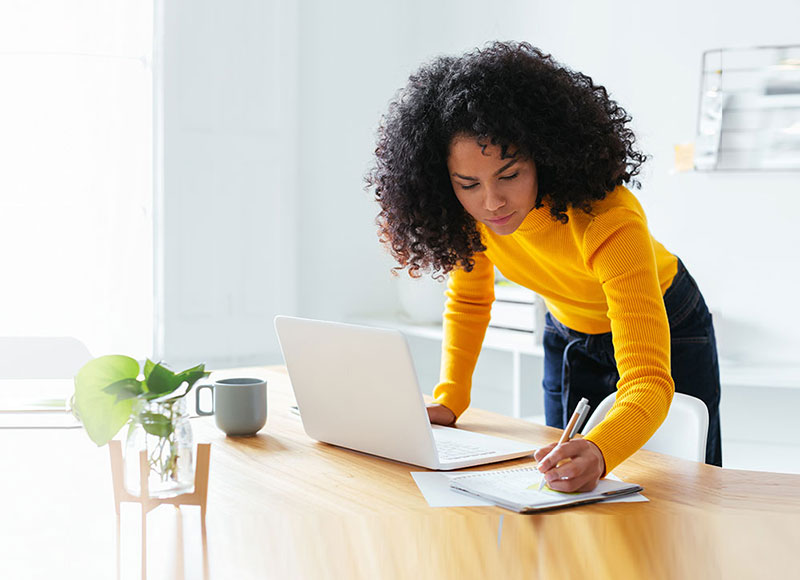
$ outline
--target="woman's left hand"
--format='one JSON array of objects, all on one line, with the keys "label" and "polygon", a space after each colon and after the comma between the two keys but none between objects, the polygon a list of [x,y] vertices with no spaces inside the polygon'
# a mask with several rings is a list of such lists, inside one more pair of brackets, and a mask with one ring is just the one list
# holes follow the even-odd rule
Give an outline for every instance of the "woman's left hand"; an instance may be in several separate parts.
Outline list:
[{"label": "woman's left hand", "polygon": [[590,441],[583,439],[574,439],[564,443],[556,449],[556,442],[535,451],[534,457],[539,464],[537,469],[544,474],[548,486],[553,490],[567,492],[585,492],[593,490],[604,473],[605,469],[604,457],[598,447]]}]

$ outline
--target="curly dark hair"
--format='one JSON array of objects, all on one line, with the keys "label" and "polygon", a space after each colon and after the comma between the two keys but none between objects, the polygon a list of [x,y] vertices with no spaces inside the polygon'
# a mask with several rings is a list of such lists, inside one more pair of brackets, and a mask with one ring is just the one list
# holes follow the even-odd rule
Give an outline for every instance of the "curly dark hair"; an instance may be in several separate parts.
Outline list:
[{"label": "curly dark hair", "polygon": [[447,168],[448,149],[454,137],[468,134],[500,146],[503,157],[512,146],[519,154],[534,161],[538,176],[537,208],[547,204],[554,219],[566,224],[569,206],[591,212],[592,203],[625,182],[640,186],[634,178],[647,157],[634,148],[635,136],[627,125],[632,119],[609,95],[603,86],[595,85],[590,77],[559,64],[551,56],[525,42],[495,42],[459,57],[442,56],[422,66],[399,92],[384,115],[379,128],[375,163],[366,177],[367,187],[372,189],[381,209],[377,219],[379,237],[400,265],[396,269],[407,268],[414,278],[427,270],[444,274],[460,266],[470,272],[474,264],[473,255],[485,249],[474,219],[463,209],[453,190]]}]

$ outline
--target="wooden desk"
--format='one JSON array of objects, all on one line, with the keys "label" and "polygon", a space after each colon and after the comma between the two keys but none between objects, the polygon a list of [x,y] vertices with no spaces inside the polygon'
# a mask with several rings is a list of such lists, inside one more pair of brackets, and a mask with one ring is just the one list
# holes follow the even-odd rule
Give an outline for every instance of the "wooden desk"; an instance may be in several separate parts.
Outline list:
[{"label": "wooden desk", "polygon": [[[198,508],[162,506],[148,516],[147,545],[142,552],[138,506],[124,505],[118,528],[114,513],[107,448],[96,448],[81,430],[0,431],[2,514],[0,518],[0,578],[140,578],[143,555],[148,578],[535,578],[756,578],[796,572],[800,545],[800,476],[718,469],[645,451],[636,454],[615,471],[621,478],[643,484],[648,503],[590,505],[527,517],[494,507],[429,508],[409,474],[421,469],[314,442],[304,434],[300,420],[288,410],[293,401],[287,377],[279,368],[247,370],[269,380],[269,423],[256,438],[226,438],[208,418],[192,419],[196,442],[212,442],[207,524],[202,527]],[[472,409],[461,418],[460,427],[543,444],[555,439],[559,431]],[[505,468],[526,462],[522,460],[496,465]]]}]

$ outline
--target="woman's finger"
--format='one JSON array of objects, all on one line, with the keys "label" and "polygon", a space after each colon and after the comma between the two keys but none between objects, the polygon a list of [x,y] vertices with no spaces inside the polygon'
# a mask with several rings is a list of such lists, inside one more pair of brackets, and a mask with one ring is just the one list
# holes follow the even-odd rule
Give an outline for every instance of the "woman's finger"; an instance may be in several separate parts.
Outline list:
[{"label": "woman's finger", "polygon": [[580,460],[580,458],[573,459],[568,459],[564,460],[556,466],[544,473],[546,481],[555,481],[563,479],[573,479],[580,476],[583,472],[585,467]]},{"label": "woman's finger", "polygon": [[540,448],[535,451],[534,455],[534,459],[538,462],[542,460],[556,445],[557,443],[554,442],[546,446]]},{"label": "woman's finger", "polygon": [[543,470],[550,464],[550,468],[545,470],[545,479],[551,489],[564,492],[587,491],[594,489],[603,473],[604,463],[598,458],[599,452],[591,442],[577,440],[565,444],[556,450],[542,462],[543,466],[539,469]]},{"label": "woman's finger", "polygon": [[576,477],[565,479],[560,478],[547,482],[548,487],[556,491],[567,492],[581,492],[593,490],[597,484],[597,480],[588,474],[583,473]]},{"label": "woman's finger", "polygon": [[540,472],[545,473],[557,465],[561,461],[565,459],[572,458],[580,454],[580,440],[566,442],[560,445],[554,444],[549,452],[543,454],[543,458],[539,462],[538,468]]}]

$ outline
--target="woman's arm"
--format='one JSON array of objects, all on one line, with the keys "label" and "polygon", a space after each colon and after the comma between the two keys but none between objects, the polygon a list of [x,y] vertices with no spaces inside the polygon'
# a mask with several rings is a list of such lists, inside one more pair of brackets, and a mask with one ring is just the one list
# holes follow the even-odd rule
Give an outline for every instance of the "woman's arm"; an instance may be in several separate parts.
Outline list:
[{"label": "woman's arm", "polygon": [[447,297],[443,319],[443,339],[440,381],[433,391],[434,404],[443,406],[452,412],[454,421],[469,406],[472,376],[490,318],[492,304],[494,300],[494,265],[482,252],[474,255],[475,264],[472,271],[456,270],[452,271],[448,282]]},{"label": "woman's arm", "polygon": [[658,274],[651,235],[643,216],[627,208],[618,208],[598,216],[586,230],[584,248],[587,264],[599,279],[606,297],[619,379],[616,400],[605,419],[584,437],[599,448],[604,457],[606,473],[612,471],[617,465],[644,445],[665,419],[674,393],[674,384],[670,370],[670,331]]},{"label": "woman's arm", "polygon": [[603,476],[644,445],[666,417],[674,390],[674,385],[670,372],[670,333],[650,234],[643,216],[626,208],[618,208],[597,216],[587,230],[584,242],[584,254],[587,265],[599,279],[606,297],[619,379],[616,400],[605,419],[582,439],[574,439],[556,448],[555,443],[539,449],[534,456],[550,487],[555,490],[568,492],[592,490]]}]

